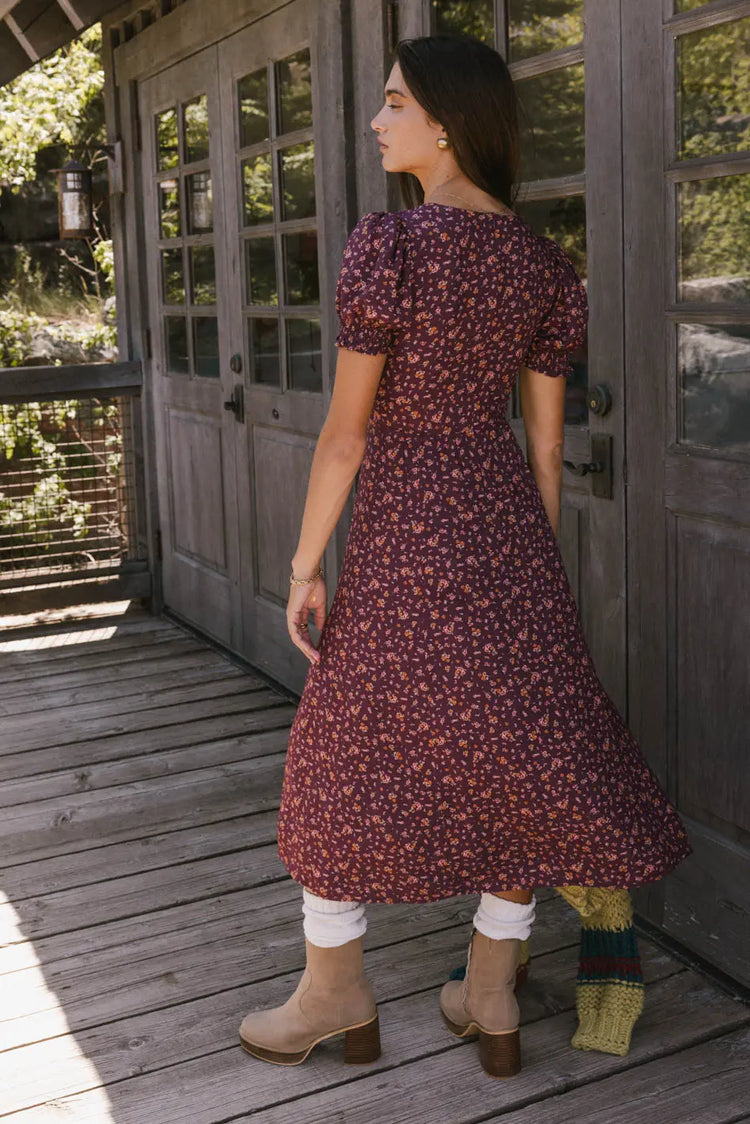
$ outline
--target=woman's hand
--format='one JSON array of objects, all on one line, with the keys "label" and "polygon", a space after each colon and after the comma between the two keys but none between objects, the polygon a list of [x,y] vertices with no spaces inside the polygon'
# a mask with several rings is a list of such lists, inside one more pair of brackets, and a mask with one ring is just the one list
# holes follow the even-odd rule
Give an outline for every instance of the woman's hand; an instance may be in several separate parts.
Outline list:
[{"label": "woman's hand", "polygon": [[316,662],[321,658],[318,649],[311,643],[308,633],[308,613],[313,612],[316,627],[321,630],[325,621],[326,605],[326,581],[321,575],[314,582],[303,585],[290,585],[290,594],[286,614],[289,633],[295,645],[301,649],[311,662]]}]

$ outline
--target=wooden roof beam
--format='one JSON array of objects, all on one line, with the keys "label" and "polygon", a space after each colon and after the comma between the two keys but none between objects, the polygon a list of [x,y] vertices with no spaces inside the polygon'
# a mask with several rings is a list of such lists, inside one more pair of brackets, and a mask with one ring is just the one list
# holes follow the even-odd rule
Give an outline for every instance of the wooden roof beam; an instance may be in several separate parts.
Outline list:
[{"label": "wooden roof beam", "polygon": [[76,31],[79,31],[85,27],[84,22],[78,14],[70,0],[57,0],[57,2]]},{"label": "wooden roof beam", "polygon": [[9,10],[4,15],[4,21],[32,63],[37,62],[40,57],[38,53],[23,32]]}]

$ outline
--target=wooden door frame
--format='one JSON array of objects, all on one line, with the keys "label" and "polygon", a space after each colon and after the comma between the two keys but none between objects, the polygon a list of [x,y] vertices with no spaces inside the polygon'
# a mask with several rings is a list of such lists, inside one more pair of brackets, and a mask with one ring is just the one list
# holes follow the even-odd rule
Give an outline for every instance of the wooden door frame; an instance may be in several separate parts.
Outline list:
[{"label": "wooden door frame", "polygon": [[[651,922],[682,941],[692,933],[691,947],[711,957],[710,935],[703,931],[713,910],[711,884],[716,873],[735,890],[730,901],[722,903],[726,925],[741,942],[741,919],[750,909],[746,884],[746,852],[702,820],[698,822],[680,810],[676,626],[678,614],[675,567],[680,544],[679,521],[692,518],[718,533],[734,524],[738,529],[749,526],[750,463],[678,442],[676,324],[697,315],[701,321],[722,320],[721,306],[705,315],[675,303],[675,191],[681,173],[674,160],[674,73],[670,26],[699,28],[717,18],[712,4],[674,16],[669,0],[628,0],[627,23],[623,25],[622,54],[625,78],[623,112],[625,226],[626,346],[629,370],[628,446],[630,450],[628,481],[628,549],[629,683],[632,727],[668,795],[684,819],[696,854],[673,877],[633,889],[634,905]],[[747,5],[726,5],[727,18],[748,17]],[[687,921],[685,895],[694,903]],[[732,165],[747,174],[747,160]],[[662,365],[654,372],[655,355]]]},{"label": "wooden door frame", "polygon": [[[579,608],[586,636],[599,677],[621,714],[628,717],[627,633],[625,551],[627,521],[625,484],[626,476],[625,379],[623,315],[623,247],[621,108],[622,88],[619,49],[621,0],[593,0],[594,18],[584,18],[584,114],[586,134],[586,173],[543,183],[539,194],[565,193],[585,182],[587,261],[587,288],[589,300],[588,364],[590,385],[602,383],[612,390],[612,407],[606,415],[589,414],[587,425],[565,426],[564,459],[577,463],[589,461],[592,435],[611,435],[613,448],[613,498],[609,500],[592,496],[591,476],[578,477],[564,471],[559,540],[570,583]],[[430,34],[429,0],[401,0],[399,36]],[[549,60],[542,56],[510,64],[511,75],[530,76],[547,67]],[[506,22],[504,0],[495,0],[495,23],[499,40],[505,40]],[[525,451],[525,432],[521,418],[510,421],[519,446]],[[569,63],[576,52],[567,48],[559,52],[561,63]],[[522,199],[534,199],[536,190],[523,193]],[[589,594],[596,589],[596,603]]]},{"label": "wooden door frame", "polygon": [[[243,544],[241,582],[244,595],[243,614],[246,630],[242,653],[255,664],[301,694],[308,665],[287,636],[283,611],[262,587],[258,564],[262,552],[256,533],[265,512],[256,512],[257,489],[253,478],[264,436],[277,446],[288,441],[310,459],[327,411],[335,366],[336,321],[333,300],[338,264],[327,243],[329,223],[338,223],[345,182],[345,151],[331,125],[341,113],[342,99],[331,60],[338,49],[343,68],[342,27],[313,19],[310,0],[291,0],[284,10],[268,12],[258,25],[239,29],[218,43],[224,143],[224,179],[233,292],[230,296],[230,330],[233,335],[232,351],[247,354],[242,292],[244,261],[240,253],[248,230],[241,224],[241,192],[237,164],[240,142],[236,109],[236,80],[259,65],[255,50],[265,59],[283,57],[307,47],[310,53],[315,183],[315,214],[301,224],[316,228],[321,312],[322,393],[286,389],[252,382],[244,375],[246,414],[244,455],[239,459],[240,493],[245,497],[240,525]],[[345,528],[340,523],[326,549],[323,563],[327,575],[337,574],[345,543]],[[304,480],[289,482],[290,504],[304,498]],[[288,570],[278,575],[278,590],[284,590]],[[282,140],[274,136],[269,142],[273,153]],[[292,546],[288,560],[281,559],[278,565],[291,567]],[[328,580],[329,599],[333,596],[336,582]],[[279,632],[286,645],[278,649]],[[283,40],[285,44],[280,54],[275,47]]]},{"label": "wooden door frame", "polygon": [[[226,222],[221,192],[216,190],[217,173],[221,175],[220,99],[217,46],[209,45],[188,59],[170,66],[138,84],[139,111],[144,98],[149,108],[142,116],[140,162],[140,218],[148,251],[142,259],[143,298],[148,314],[151,387],[155,431],[160,438],[153,453],[158,474],[162,575],[172,572],[170,605],[175,613],[233,651],[241,647],[236,456],[238,437],[235,420],[222,405],[230,397],[233,378],[229,366],[227,301],[230,282],[226,248]],[[219,376],[179,375],[169,372],[165,347],[161,287],[160,252],[154,248],[158,240],[158,170],[154,141],[154,114],[206,93],[210,136],[210,155],[198,168],[208,167],[214,189],[212,230],[209,236],[199,236],[196,244],[189,235],[187,202],[180,187],[183,223],[179,245],[209,244],[213,251],[216,301],[206,312],[216,322]],[[173,446],[174,424],[180,417],[204,435],[211,432],[206,448],[217,455],[217,472],[206,474],[201,484],[215,502],[207,501],[205,491],[198,503],[223,514],[221,529],[190,549],[177,543],[177,507],[193,499],[174,482],[175,453],[188,447],[183,438]],[[194,319],[200,308],[193,299],[184,308],[188,339],[192,336]],[[187,296],[189,285],[187,268],[184,277]],[[178,171],[178,182],[182,182],[182,162]],[[195,527],[193,515],[187,522]]]},{"label": "wooden door frame", "polygon": [[[149,505],[149,538],[155,590],[152,606],[156,613],[163,609],[158,541],[158,499],[156,490],[153,379],[147,340],[149,314],[144,274],[146,249],[141,211],[141,123],[138,118],[138,83],[287,6],[289,0],[218,0],[207,8],[200,0],[187,0],[172,12],[144,29],[133,39],[113,47],[106,28],[137,9],[137,0],[116,10],[104,25],[105,86],[109,139],[121,140],[124,190],[115,197],[113,209],[113,247],[118,288],[118,336],[121,351],[143,363],[146,442],[145,463]],[[345,81],[351,81],[352,20],[349,0],[316,0],[315,19],[311,19],[311,58],[320,80],[315,96],[321,112],[342,116],[343,139],[333,131],[320,131],[320,160],[328,175],[324,191],[318,193],[319,249],[322,316],[321,330],[324,371],[324,405],[327,410],[336,358],[334,341],[338,326],[332,293],[347,237],[358,218],[352,186],[356,160],[355,127],[350,105],[342,104]],[[345,546],[353,501],[350,496],[329,545],[325,563],[330,574],[337,571]]]}]

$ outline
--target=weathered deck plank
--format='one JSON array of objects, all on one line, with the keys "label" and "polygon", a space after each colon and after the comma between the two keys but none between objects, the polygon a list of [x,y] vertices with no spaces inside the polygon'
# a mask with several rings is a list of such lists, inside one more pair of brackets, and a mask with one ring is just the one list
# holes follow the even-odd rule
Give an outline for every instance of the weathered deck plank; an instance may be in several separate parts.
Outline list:
[{"label": "weathered deck plank", "polygon": [[552,888],[538,888],[530,978],[521,992],[523,1071],[509,1082],[490,1081],[480,1069],[474,1043],[453,1039],[440,1020],[437,996],[451,969],[464,961],[475,900],[471,895],[428,904],[369,905],[365,952],[380,1011],[383,1054],[371,1067],[343,1066],[341,1037],[320,1044],[302,1066],[277,1067],[247,1056],[237,1043],[237,1027],[246,1010],[283,1003],[305,968],[300,891],[277,856],[275,833],[286,743],[295,708],[288,698],[174,625],[136,612],[115,633],[92,620],[0,643],[0,723],[6,735],[0,762],[0,851],[3,855],[0,914],[0,1118],[23,1124],[61,1120],[97,1124],[210,1124],[251,1119],[258,1124],[309,1124],[338,1119],[350,1124],[455,1124],[498,1119],[513,1124],[585,1124],[603,1116],[617,1123],[731,1124],[747,1113],[750,1009],[641,935],[647,1003],[626,1058],[572,1049],[579,929],[578,916]]}]

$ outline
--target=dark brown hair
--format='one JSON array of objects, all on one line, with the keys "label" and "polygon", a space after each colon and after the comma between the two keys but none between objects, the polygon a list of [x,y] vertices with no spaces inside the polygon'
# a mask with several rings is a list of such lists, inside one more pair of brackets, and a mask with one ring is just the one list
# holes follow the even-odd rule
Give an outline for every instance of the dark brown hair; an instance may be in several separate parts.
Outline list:
[{"label": "dark brown hair", "polygon": [[[490,46],[470,36],[447,34],[399,40],[395,49],[395,57],[410,92],[432,120],[442,125],[449,140],[456,162],[463,173],[479,187],[507,206],[513,207],[518,190],[517,178],[520,156],[517,95],[507,66],[501,55]],[[404,205],[411,208],[424,201],[424,193],[418,178],[409,172],[398,172],[398,181]]]}]

